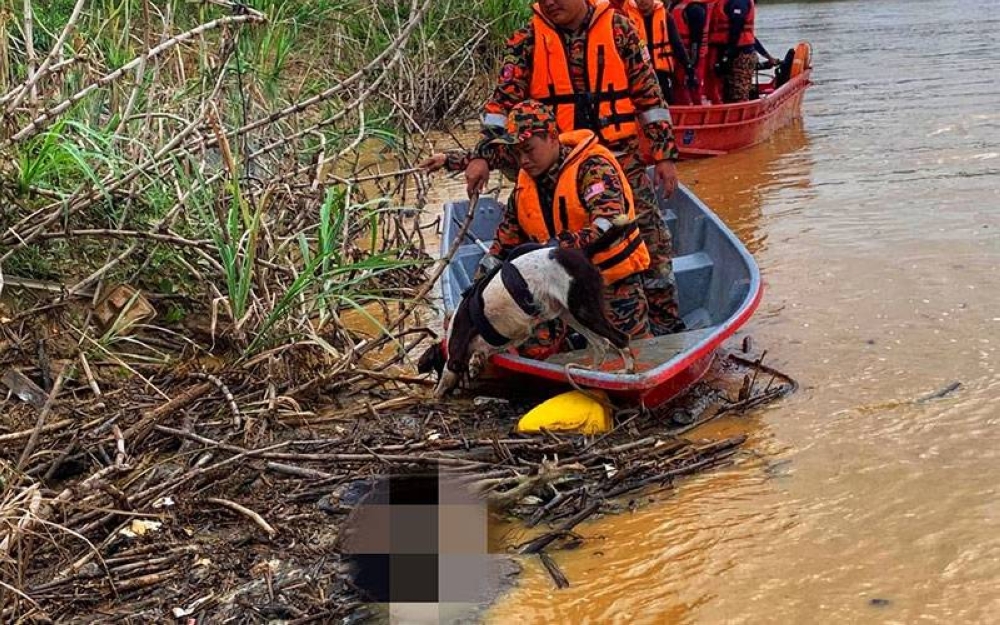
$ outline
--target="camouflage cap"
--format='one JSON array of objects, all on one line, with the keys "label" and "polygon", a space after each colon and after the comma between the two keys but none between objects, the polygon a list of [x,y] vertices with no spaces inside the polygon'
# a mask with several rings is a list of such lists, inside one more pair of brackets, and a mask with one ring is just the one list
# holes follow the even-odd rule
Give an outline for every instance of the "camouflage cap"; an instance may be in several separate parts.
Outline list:
[{"label": "camouflage cap", "polygon": [[558,128],[553,108],[534,100],[526,100],[515,105],[508,114],[504,134],[494,139],[491,143],[518,144],[534,135],[543,133],[553,135],[558,135]]}]

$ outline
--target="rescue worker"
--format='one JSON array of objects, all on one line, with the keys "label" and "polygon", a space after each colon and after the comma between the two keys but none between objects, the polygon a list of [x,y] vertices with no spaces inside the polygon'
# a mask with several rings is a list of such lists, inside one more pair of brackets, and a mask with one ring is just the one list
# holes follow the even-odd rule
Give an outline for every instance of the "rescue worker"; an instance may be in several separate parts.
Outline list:
[{"label": "rescue worker", "polygon": [[675,103],[686,105],[702,105],[703,88],[706,82],[706,71],[708,51],[708,27],[710,0],[681,0],[672,3],[670,12],[684,50],[687,61],[686,66],[675,68]]},{"label": "rescue worker", "polygon": [[709,24],[709,43],[713,53],[712,64],[721,80],[721,91],[716,87],[710,95],[713,102],[740,102],[749,100],[751,88],[757,65],[757,54],[755,50],[755,36],[754,32],[755,8],[754,0],[718,0],[713,6]]},{"label": "rescue worker", "polygon": [[[678,157],[669,115],[646,50],[628,17],[614,11],[606,0],[543,0],[533,6],[532,21],[509,38],[497,87],[485,107],[482,139],[472,154],[459,152],[433,156],[424,163],[430,170],[443,165],[453,171],[465,168],[468,193],[482,189],[492,168],[499,168],[512,178],[516,167],[509,149],[489,142],[502,132],[507,113],[516,104],[532,97],[554,107],[559,130],[589,129],[616,156],[632,188],[640,231],[649,249],[651,264],[642,281],[650,304],[650,317],[655,334],[666,334],[684,329],[678,313],[672,264],[670,234],[659,213],[653,187],[646,173],[646,162],[654,164],[655,183],[667,197],[673,193],[678,183],[674,162]],[[644,135],[645,154],[640,154],[639,131]]]},{"label": "rescue worker", "polygon": [[[510,146],[519,166],[517,185],[506,208],[489,253],[480,263],[488,271],[512,249],[524,243],[533,242],[580,249],[597,239],[621,215],[635,220],[634,200],[626,176],[612,152],[601,144],[591,130],[578,130],[560,134],[553,109],[534,100],[526,100],[513,106],[508,115],[504,133],[490,143]],[[650,257],[637,226],[630,233],[592,258],[604,277],[606,302],[611,323],[634,338],[651,337],[646,298],[640,274],[649,267]],[[560,322],[540,325],[534,336],[521,347],[521,353],[530,357],[543,358],[568,346],[563,339],[568,331]]]},{"label": "rescue worker", "polygon": [[676,67],[687,67],[688,61],[686,52],[673,19],[661,0],[629,0],[623,8],[635,27],[641,40],[645,42],[661,90],[668,104],[674,104],[674,87],[673,82]]}]

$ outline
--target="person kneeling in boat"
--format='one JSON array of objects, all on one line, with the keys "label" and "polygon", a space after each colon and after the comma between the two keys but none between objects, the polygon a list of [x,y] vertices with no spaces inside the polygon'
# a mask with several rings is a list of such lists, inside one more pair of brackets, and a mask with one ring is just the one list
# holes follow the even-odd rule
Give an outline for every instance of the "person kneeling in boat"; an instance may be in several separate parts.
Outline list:
[{"label": "person kneeling in boat", "polygon": [[[504,134],[492,141],[512,146],[519,166],[517,185],[506,208],[489,254],[482,258],[480,274],[493,268],[517,245],[532,242],[580,249],[595,240],[623,215],[634,221],[635,211],[631,188],[623,171],[612,153],[600,144],[594,132],[582,130],[559,134],[555,116],[551,108],[536,101],[527,100],[514,106],[508,115]],[[636,225],[629,234],[606,250],[599,251],[591,260],[602,271],[611,323],[634,339],[652,337],[641,273],[649,267],[650,255]],[[543,359],[554,353],[574,348],[565,339],[568,331],[559,321],[537,327],[534,335],[521,349],[522,355]]]}]

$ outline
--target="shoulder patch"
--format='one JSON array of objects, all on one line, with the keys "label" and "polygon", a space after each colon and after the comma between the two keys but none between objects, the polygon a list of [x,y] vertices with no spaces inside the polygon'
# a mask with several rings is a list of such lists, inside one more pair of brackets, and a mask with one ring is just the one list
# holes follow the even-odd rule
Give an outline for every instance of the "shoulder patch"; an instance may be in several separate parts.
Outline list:
[{"label": "shoulder patch", "polygon": [[607,189],[603,182],[597,182],[586,189],[584,196],[584,201],[588,201],[604,192]]}]

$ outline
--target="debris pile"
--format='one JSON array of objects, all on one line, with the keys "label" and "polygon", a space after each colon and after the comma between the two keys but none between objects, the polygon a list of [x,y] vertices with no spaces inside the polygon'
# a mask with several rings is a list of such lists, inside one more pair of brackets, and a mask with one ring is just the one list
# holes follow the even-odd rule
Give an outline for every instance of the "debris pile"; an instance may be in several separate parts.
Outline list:
[{"label": "debris pile", "polygon": [[[755,384],[742,400],[714,402],[690,425],[671,428],[669,414],[627,409],[618,411],[615,430],[597,437],[508,434],[527,407],[504,401],[473,400],[438,404],[426,400],[428,379],[402,377],[392,382],[419,388],[378,401],[392,375],[361,380],[345,375],[355,386],[378,385],[345,407],[296,412],[272,406],[256,390],[267,384],[223,372],[179,375],[157,387],[166,397],[151,393],[140,379],[85,399],[86,385],[69,386],[59,374],[40,409],[11,394],[5,404],[0,457],[0,568],[4,582],[1,621],[47,622],[88,615],[92,622],[128,616],[152,620],[189,616],[280,618],[293,623],[322,622],[346,613],[359,600],[348,581],[337,545],[339,527],[362,494],[356,487],[364,477],[423,467],[452,473],[486,498],[497,512],[514,516],[530,527],[551,527],[516,551],[539,554],[572,535],[574,526],[593,515],[629,507],[635,494],[672,487],[677,478],[724,464],[738,451],[742,435],[707,441],[688,440],[677,433],[794,387],[785,377]],[[559,567],[546,555],[547,564],[556,576]]]}]

